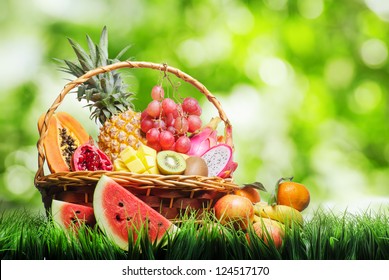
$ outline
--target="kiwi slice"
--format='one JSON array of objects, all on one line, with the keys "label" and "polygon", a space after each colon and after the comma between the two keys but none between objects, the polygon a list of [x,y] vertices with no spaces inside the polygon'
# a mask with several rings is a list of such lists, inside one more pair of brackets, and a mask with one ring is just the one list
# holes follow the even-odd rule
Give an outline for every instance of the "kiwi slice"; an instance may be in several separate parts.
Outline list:
[{"label": "kiwi slice", "polygon": [[176,175],[183,174],[186,168],[186,162],[183,156],[180,154],[176,152],[169,150],[164,150],[166,151],[162,151],[157,154],[157,165],[159,170],[161,174],[168,175]]}]

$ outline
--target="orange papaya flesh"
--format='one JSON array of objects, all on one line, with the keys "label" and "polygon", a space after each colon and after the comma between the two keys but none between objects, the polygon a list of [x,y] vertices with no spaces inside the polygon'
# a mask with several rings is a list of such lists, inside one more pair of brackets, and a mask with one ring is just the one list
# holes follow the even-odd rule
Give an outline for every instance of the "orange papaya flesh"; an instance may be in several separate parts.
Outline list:
[{"label": "orange papaya flesh", "polygon": [[[70,161],[71,162],[72,155],[78,146],[89,142],[89,135],[80,123],[69,114],[64,112],[57,112],[59,113],[54,113],[48,125],[47,132],[43,142],[47,163],[49,168],[52,173],[61,172],[69,172],[71,169]],[[44,119],[46,114],[44,114],[39,118],[38,125],[39,132],[41,133],[43,126]]]}]

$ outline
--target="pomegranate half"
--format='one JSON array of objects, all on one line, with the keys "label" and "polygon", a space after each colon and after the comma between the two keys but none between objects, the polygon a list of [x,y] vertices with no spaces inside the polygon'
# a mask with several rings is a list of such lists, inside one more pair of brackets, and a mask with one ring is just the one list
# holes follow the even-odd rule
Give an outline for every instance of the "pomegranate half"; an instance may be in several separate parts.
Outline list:
[{"label": "pomegranate half", "polygon": [[72,157],[72,171],[95,171],[100,170],[113,171],[113,165],[111,161],[107,155],[95,146],[91,144],[85,144],[78,147],[75,151]]}]

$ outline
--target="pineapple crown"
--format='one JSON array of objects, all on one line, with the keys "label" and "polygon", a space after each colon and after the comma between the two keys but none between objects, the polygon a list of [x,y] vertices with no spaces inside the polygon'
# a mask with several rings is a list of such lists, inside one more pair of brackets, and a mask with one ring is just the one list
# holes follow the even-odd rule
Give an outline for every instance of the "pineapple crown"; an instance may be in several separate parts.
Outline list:
[{"label": "pineapple crown", "polygon": [[[91,110],[91,118],[98,121],[102,124],[113,116],[132,108],[132,98],[134,94],[127,90],[128,86],[123,81],[120,74],[116,71],[112,71],[100,74],[93,77],[78,87],[77,96],[78,101],[85,100],[89,103],[85,106]],[[90,36],[86,35],[89,50],[89,54],[76,42],[68,37],[68,39],[78,59],[78,63],[74,63],[68,60],[59,60],[65,63],[61,70],[71,74],[76,77],[80,77],[89,71],[102,66],[106,66],[120,61],[121,56],[128,50],[130,46],[125,47],[113,60],[108,57],[108,32],[106,27],[104,27],[101,34],[99,44],[94,43]]]}]

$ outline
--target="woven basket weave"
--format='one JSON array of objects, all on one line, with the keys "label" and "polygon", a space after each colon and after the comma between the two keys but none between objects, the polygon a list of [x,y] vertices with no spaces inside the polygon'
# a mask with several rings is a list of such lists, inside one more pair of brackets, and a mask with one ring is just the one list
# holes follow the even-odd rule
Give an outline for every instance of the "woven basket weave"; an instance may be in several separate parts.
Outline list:
[{"label": "woven basket weave", "polygon": [[37,143],[38,155],[38,168],[34,181],[36,188],[40,191],[45,209],[49,211],[53,198],[69,202],[85,204],[92,204],[94,188],[102,175],[107,175],[136,195],[167,218],[173,219],[179,216],[189,204],[191,209],[198,210],[208,209],[214,205],[218,198],[239,188],[234,182],[232,178],[224,179],[216,177],[173,175],[137,174],[131,172],[93,171],[58,172],[46,175],[44,173],[44,165],[46,158],[43,141],[46,136],[50,119],[69,92],[95,75],[123,68],[146,68],[171,73],[198,89],[216,108],[226,128],[231,126],[229,121],[218,100],[208,90],[204,85],[192,77],[178,69],[166,65],[147,62],[124,61],[97,68],[66,84],[47,112],[40,130],[40,137]]}]

